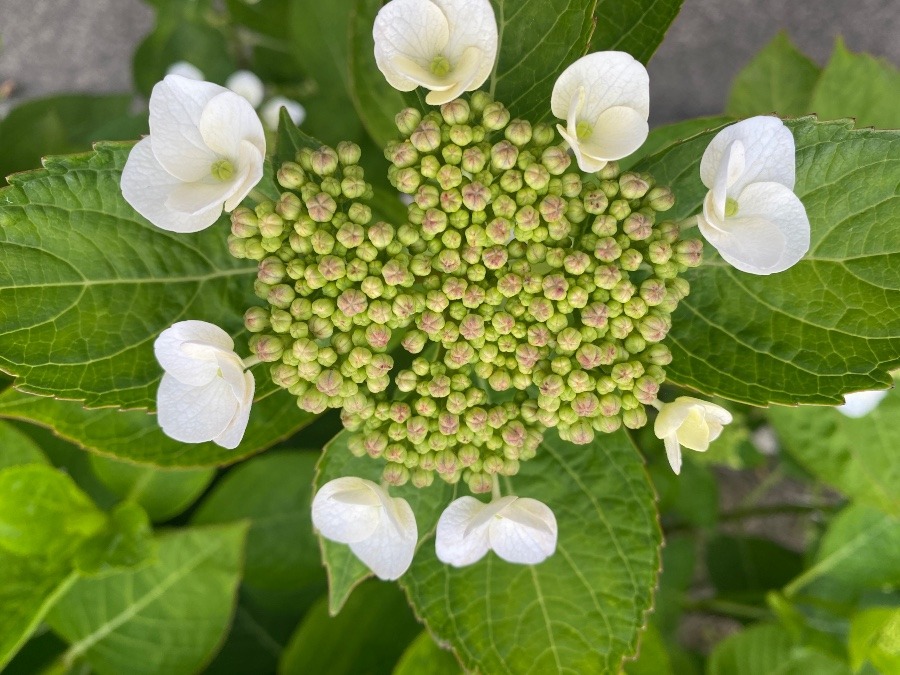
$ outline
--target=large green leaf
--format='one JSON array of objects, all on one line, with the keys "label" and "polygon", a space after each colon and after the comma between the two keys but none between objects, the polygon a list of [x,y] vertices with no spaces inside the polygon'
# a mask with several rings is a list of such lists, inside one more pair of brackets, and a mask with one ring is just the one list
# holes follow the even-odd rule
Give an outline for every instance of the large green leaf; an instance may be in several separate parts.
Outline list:
[{"label": "large green leaf", "polygon": [[[295,398],[285,391],[278,391],[254,403],[248,427],[239,449],[229,450],[210,442],[195,444],[180,443],[162,433],[154,416],[141,411],[120,411],[112,409],[85,410],[80,403],[24,394],[11,389],[0,395],[0,417],[22,420],[52,429],[56,434],[92,452],[130,462],[163,467],[191,468],[231,464],[264,449],[289,436],[313,420],[314,416],[298,410]],[[268,375],[261,368],[254,372],[258,383]]]},{"label": "large green leaf", "polygon": [[111,95],[69,95],[55,96],[26,102],[16,107],[0,123],[0,145],[3,149],[0,159],[0,178],[18,171],[23,171],[39,165],[42,156],[88,151],[93,142],[101,140],[128,140],[137,138],[141,133],[148,133],[146,115],[131,115],[132,95]]},{"label": "large green leaf", "polygon": [[641,629],[645,624],[659,573],[661,536],[652,491],[639,454],[624,431],[600,438],[587,447],[564,444],[552,430],[546,436],[535,459],[523,464],[519,475],[509,481],[516,493],[541,500],[554,510],[559,529],[557,552],[537,567],[508,564],[491,553],[478,563],[458,570],[437,561],[431,535],[419,549],[409,571],[400,580],[416,611],[437,638],[450,644],[465,667],[486,672],[595,673],[618,672],[626,659],[635,655]]},{"label": "large green leaf", "polygon": [[5,422],[0,422],[0,469],[21,464],[40,463],[46,464],[47,460],[40,448],[30,437],[17,429],[12,424]]},{"label": "large green leaf", "polygon": [[808,647],[796,644],[790,635],[783,627],[772,624],[760,624],[731,636],[717,645],[710,657],[707,669],[707,675],[810,675],[850,675],[850,670],[846,665]]},{"label": "large green leaf", "polygon": [[64,561],[43,556],[29,557],[18,556],[0,549],[0,568],[3,574],[3,582],[0,586],[0,669],[4,668],[29,637],[55,602],[75,581],[77,576]]},{"label": "large green leaf", "polygon": [[324,583],[324,575],[311,522],[312,480],[317,457],[314,453],[282,452],[258,457],[236,468],[227,475],[203,501],[193,516],[193,522],[197,524],[222,523],[246,520],[250,522],[244,583],[256,589],[284,592],[297,590]]},{"label": "large green leaf", "polygon": [[131,146],[127,144],[98,144],[94,153],[47,159],[44,169],[14,176],[10,187],[0,190],[0,368],[18,377],[16,385],[24,391],[85,401],[88,406],[152,407],[161,371],[152,354],[152,342],[163,329],[181,319],[210,320],[236,335],[242,330],[242,313],[253,301],[252,287],[257,268],[229,256],[222,225],[194,234],[178,234],[158,229],[134,212],[121,195],[118,181]]},{"label": "large green leaf", "polygon": [[871,126],[889,129],[900,129],[900,70],[886,61],[864,54],[856,54],[849,51],[840,38],[836,44],[831,59],[822,74],[813,93],[811,106],[822,119],[834,119],[842,117],[854,117],[858,127]]},{"label": "large green leaf", "polygon": [[198,672],[211,657],[227,629],[234,609],[235,592],[239,581],[246,524],[177,530],[159,536],[159,559],[155,564],[138,570],[99,578],[79,580],[53,608],[47,619],[50,626],[71,644],[62,662],[68,665],[82,657],[99,675],[127,673],[135,675],[165,673],[169,675]]},{"label": "large green leaf", "polygon": [[781,32],[755,56],[751,62],[737,75],[733,83],[726,109],[727,114],[737,117],[746,117],[774,112],[783,116],[798,116],[817,111],[826,118],[823,111],[811,104],[813,91],[821,71],[819,67],[796,48],[785,33]]},{"label": "large green leaf", "polygon": [[[321,549],[328,577],[330,612],[334,615],[340,610],[355,587],[372,574],[367,567],[357,559],[347,546],[319,537]],[[344,431],[339,434],[326,446],[318,463],[314,484],[316,490],[329,481],[343,476],[355,476],[380,482],[384,463],[367,458],[359,458],[352,455],[348,448],[349,432]],[[418,489],[409,484],[399,488],[391,488],[391,495],[407,499],[416,517],[420,546],[427,545],[427,539],[436,526],[441,511],[451,501],[454,491],[452,487],[437,479],[428,489]]]},{"label": "large green leaf", "polygon": [[854,616],[851,623],[849,638],[849,648],[851,664],[855,672],[859,672],[866,662],[870,662],[879,673],[896,673],[900,671],[900,609],[896,607],[879,607],[868,609]]},{"label": "large green leaf", "polygon": [[499,39],[498,59],[491,77],[485,85],[495,97],[509,108],[513,116],[522,117],[537,123],[550,115],[550,97],[554,83],[561,72],[586,52],[594,29],[594,13],[598,0],[492,0],[498,25]]},{"label": "large green leaf", "polygon": [[189,507],[202,493],[212,480],[215,474],[215,469],[176,470],[167,470],[133,464],[97,455],[91,455],[90,460],[93,471],[107,488],[114,494],[123,499],[139,504],[154,522],[163,522],[177,515]]},{"label": "large green leaf", "polygon": [[427,631],[422,631],[418,637],[411,642],[397,663],[391,675],[461,675],[462,671],[452,653],[440,647]]},{"label": "large green leaf", "polygon": [[820,408],[774,409],[770,411],[770,418],[777,431],[786,451],[819,479],[836,487],[856,501],[877,507],[895,516],[900,516],[900,423],[900,391],[893,390],[875,410],[862,418],[848,418],[834,409]]},{"label": "large green leaf", "polygon": [[669,27],[679,12],[684,0],[599,0],[596,12],[596,25],[588,51],[618,50],[628,52],[646,65],[662,41]]},{"label": "large green leaf", "polygon": [[402,594],[394,584],[370,581],[362,585],[335,618],[329,615],[328,600],[324,598],[312,608],[294,634],[282,657],[278,671],[280,675],[306,675],[312,673],[327,673],[331,675],[388,675],[410,641],[416,636],[420,629]]},{"label": "large green leaf", "polygon": [[[765,277],[742,273],[722,261],[708,245],[704,266],[690,272],[691,293],[676,311],[668,343],[675,357],[668,369],[671,381],[708,393],[753,404],[840,403],[845,392],[886,387],[892,382],[887,372],[900,363],[900,132],[856,130],[847,121],[821,123],[809,117],[788,122],[797,146],[797,178],[795,191],[806,207],[812,230],[811,250],[802,261],[785,272]],[[710,132],[671,146],[639,162],[634,169],[652,173],[660,183],[672,186],[679,200],[669,216],[678,220],[699,212],[706,190],[699,178],[699,160],[715,132]]]}]

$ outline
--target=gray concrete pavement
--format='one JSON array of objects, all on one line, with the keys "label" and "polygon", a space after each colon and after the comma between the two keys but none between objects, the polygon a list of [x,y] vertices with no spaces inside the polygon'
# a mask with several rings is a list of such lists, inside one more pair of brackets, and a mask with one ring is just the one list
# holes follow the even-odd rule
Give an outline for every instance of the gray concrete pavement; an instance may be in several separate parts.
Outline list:
[{"label": "gray concrete pavement", "polygon": [[[900,63],[900,2],[893,0],[686,0],[682,11],[650,65],[652,106],[651,121],[657,124],[696,116],[721,113],[733,75],[780,29],[786,29],[799,46],[822,64],[827,58],[836,35],[843,35],[851,49],[870,52]],[[65,91],[124,91],[131,87],[131,53],[138,42],[152,27],[152,10],[140,0],[0,0],[0,37],[4,41],[0,53],[0,82],[12,77],[18,85],[14,100]]]}]

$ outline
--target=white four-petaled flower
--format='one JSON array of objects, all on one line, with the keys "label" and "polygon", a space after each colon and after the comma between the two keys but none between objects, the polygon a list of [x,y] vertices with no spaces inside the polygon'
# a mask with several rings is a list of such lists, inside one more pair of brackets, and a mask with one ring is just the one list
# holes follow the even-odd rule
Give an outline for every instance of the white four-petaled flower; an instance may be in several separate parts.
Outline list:
[{"label": "white four-petaled flower", "polygon": [[184,233],[199,231],[213,224],[224,211],[232,211],[261,179],[266,148],[263,129],[254,109],[243,97],[215,84],[191,80],[177,75],[170,75],[154,86],[150,101],[150,135],[139,142],[132,150],[122,173],[121,186],[124,198],[141,214],[161,229]]},{"label": "white four-petaled flower", "polygon": [[243,362],[234,352],[234,344],[230,336],[220,328],[204,321],[181,321],[163,331],[154,343],[155,356],[165,371],[157,393],[158,421],[164,433],[176,440],[189,443],[212,441],[223,447],[231,449],[238,446],[245,432],[253,399],[255,384],[252,374],[245,371]]},{"label": "white four-petaled flower", "polygon": [[668,460],[674,472],[679,475],[682,466],[681,446],[704,453],[712,441],[719,437],[725,424],[732,422],[732,415],[725,409],[715,404],[692,397],[682,396],[669,403],[662,404],[654,426],[654,434],[664,441]]},{"label": "white four-petaled flower", "polygon": [[467,495],[453,501],[444,511],[439,519],[436,531],[436,554],[441,561],[457,567],[469,565],[481,559],[489,550],[493,550],[500,558],[512,563],[539,564],[555,552],[557,537],[557,523],[553,512],[543,503],[534,499],[511,496],[501,497],[487,504]]},{"label": "white four-petaled flower", "polygon": [[709,190],[703,204],[703,213],[697,218],[701,233],[726,261],[738,269],[752,274],[765,275],[783,271],[797,263],[808,250],[810,242],[810,224],[803,204],[793,192],[795,181],[795,144],[791,132],[778,118],[767,116],[750,118],[725,128],[716,135],[705,151],[700,164],[701,180]]},{"label": "white four-petaled flower", "polygon": [[430,90],[425,100],[428,104],[439,105],[457,98],[464,92],[478,89],[489,77],[496,59],[498,38],[496,19],[489,0],[392,0],[379,11],[373,27],[376,63],[390,84],[400,91],[410,91],[421,85]]},{"label": "white four-petaled flower", "polygon": [[374,482],[356,477],[344,477],[327,482],[317,493],[312,504],[312,519],[314,525],[325,538],[338,542],[348,544],[352,552],[382,580],[393,580],[398,578],[410,567],[418,539],[418,532],[414,515],[407,501],[401,498],[393,498],[382,488]]},{"label": "white four-petaled flower", "polygon": [[840,412],[846,416],[852,418],[860,418],[866,416],[875,409],[888,394],[890,390],[874,390],[857,392],[844,395],[845,403],[835,408]]},{"label": "white four-petaled flower", "polygon": [[579,168],[588,173],[599,171],[610,161],[621,159],[638,149],[647,138],[649,109],[649,78],[645,67],[630,55],[623,52],[609,51],[588,54],[570,65],[557,79],[552,93],[551,106],[554,116],[566,121],[566,125],[557,125],[558,130],[574,152]]}]

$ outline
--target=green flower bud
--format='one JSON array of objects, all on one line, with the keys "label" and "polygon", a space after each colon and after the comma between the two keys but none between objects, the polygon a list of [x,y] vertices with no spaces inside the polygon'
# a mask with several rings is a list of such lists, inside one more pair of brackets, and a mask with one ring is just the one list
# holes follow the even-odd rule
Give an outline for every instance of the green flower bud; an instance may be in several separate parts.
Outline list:
[{"label": "green flower bud", "polygon": [[551,146],[543,151],[541,155],[541,163],[547,170],[550,175],[555,176],[559,176],[563,175],[570,165],[571,159],[566,151],[560,146]]},{"label": "green flower bud", "polygon": [[270,327],[269,312],[261,307],[251,307],[244,313],[244,324],[247,330],[253,333],[258,333]]},{"label": "green flower bud", "polygon": [[521,147],[529,143],[532,139],[533,132],[531,124],[527,121],[519,119],[514,119],[507,126],[504,134],[506,139],[516,145]]},{"label": "green flower bud", "polygon": [[258,219],[255,213],[246,207],[238,207],[231,213],[231,231],[234,236],[241,238],[248,238],[254,236],[259,233],[258,224]]},{"label": "green flower bud", "polygon": [[284,228],[284,222],[280,215],[273,212],[258,220],[258,224],[260,235],[264,238],[274,238],[279,237],[283,234]]},{"label": "green flower bud", "polygon": [[639,212],[633,212],[624,219],[623,224],[623,232],[629,236],[632,240],[641,241],[649,238],[652,233],[652,220],[645,215]]},{"label": "green flower bud", "polygon": [[468,124],[470,117],[470,108],[468,103],[462,99],[457,99],[442,105],[440,109],[442,117],[447,124],[452,125],[459,125]]},{"label": "green flower bud", "polygon": [[403,136],[410,136],[417,127],[421,121],[422,117],[420,111],[414,108],[405,108],[398,113],[395,117],[395,122],[398,129]]},{"label": "green flower bud", "polygon": [[491,164],[494,169],[500,171],[506,171],[515,168],[519,153],[518,148],[511,142],[504,140],[494,145],[491,149]]},{"label": "green flower bud", "polygon": [[681,241],[676,244],[674,248],[675,254],[674,259],[679,263],[688,267],[698,267],[702,261],[703,242],[699,239],[688,239],[690,240]]},{"label": "green flower bud", "polygon": [[338,169],[338,155],[335,150],[327,146],[322,146],[317,150],[313,151],[309,160],[311,169],[319,176],[327,176],[332,174]]},{"label": "green flower bud", "polygon": [[671,327],[671,319],[662,315],[651,313],[640,320],[638,324],[638,329],[641,335],[649,342],[655,343],[663,340]]},{"label": "green flower bud", "polygon": [[332,217],[337,209],[337,205],[334,199],[330,195],[320,192],[313,197],[307,200],[305,204],[310,217],[313,221],[321,223],[328,222]]},{"label": "green flower bud", "polygon": [[669,187],[655,187],[647,193],[645,201],[649,207],[658,212],[663,212],[667,211],[673,207],[675,203],[675,196]]},{"label": "green flower bud", "polygon": [[441,134],[440,127],[433,121],[429,119],[424,119],[410,135],[410,141],[415,148],[420,152],[432,152],[440,147],[441,139]]},{"label": "green flower bud", "polygon": [[261,361],[266,362],[274,362],[280,360],[284,351],[284,344],[279,336],[262,334],[255,334],[250,341],[250,347]]},{"label": "green flower bud", "polygon": [[410,472],[403,464],[393,463],[388,463],[385,467],[382,474],[382,478],[387,484],[399,487],[407,483],[410,477]]},{"label": "green flower bud", "polygon": [[343,141],[337,144],[337,155],[340,163],[345,166],[350,166],[358,164],[361,156],[361,149],[357,144],[350,142]]},{"label": "green flower bud", "polygon": [[630,206],[626,200],[619,199],[611,202],[608,208],[608,213],[614,217],[617,221],[624,221],[631,212]]},{"label": "green flower bud", "polygon": [[647,417],[645,409],[642,406],[640,407],[623,411],[622,416],[622,422],[627,428],[634,429],[639,429],[646,425],[647,421]]},{"label": "green flower bud", "polygon": [[483,110],[482,117],[482,124],[485,129],[495,131],[503,129],[510,120],[510,112],[504,107],[502,103],[497,102],[493,102],[486,105]]}]

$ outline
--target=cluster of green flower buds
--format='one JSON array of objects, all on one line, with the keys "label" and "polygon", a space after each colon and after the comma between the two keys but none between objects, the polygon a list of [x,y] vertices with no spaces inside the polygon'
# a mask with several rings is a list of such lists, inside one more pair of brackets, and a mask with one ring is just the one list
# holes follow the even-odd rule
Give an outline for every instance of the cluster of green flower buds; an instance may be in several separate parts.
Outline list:
[{"label": "cluster of green flower buds", "polygon": [[[596,433],[646,425],[645,405],[654,403],[672,355],[663,342],[671,326],[671,314],[690,288],[680,274],[701,262],[701,240],[681,240],[678,224],[658,218],[675,203],[672,192],[648,175],[621,171],[614,162],[590,177],[580,174],[551,126],[512,118],[504,106],[481,91],[425,115],[406,108],[395,119],[402,138],[385,148],[391,184],[409,196],[408,221],[398,227],[374,219],[366,201],[371,192],[358,165],[359,148],[352,144],[301,152],[277,171],[284,192],[278,202],[234,211],[230,247],[235,255],[260,261],[256,292],[270,308],[251,308],[244,317],[260,360],[272,363],[272,379],[298,396],[299,407],[314,412],[340,406],[344,424],[353,431],[352,452],[386,459],[385,481],[428,486],[435,474],[450,482],[465,480],[473,492],[489,491],[495,474],[513,475],[536,451],[545,429],[555,426],[563,439],[579,444],[591,443]],[[406,351],[405,366],[393,363]]]}]

